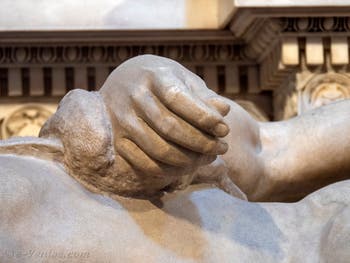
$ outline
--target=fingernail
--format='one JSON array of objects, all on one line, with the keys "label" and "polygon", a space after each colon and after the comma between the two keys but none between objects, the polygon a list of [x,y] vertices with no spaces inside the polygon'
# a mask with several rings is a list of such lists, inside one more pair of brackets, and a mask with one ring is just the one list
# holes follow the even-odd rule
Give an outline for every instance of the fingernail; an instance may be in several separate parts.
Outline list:
[{"label": "fingernail", "polygon": [[222,106],[221,115],[224,116],[225,116],[229,113],[230,109],[230,105],[225,103],[223,103]]},{"label": "fingernail", "polygon": [[220,141],[219,140],[218,147],[218,154],[223,154],[227,152],[228,148],[228,144],[226,142]]},{"label": "fingernail", "polygon": [[214,134],[219,137],[223,137],[227,135],[229,133],[229,129],[227,125],[223,123],[220,123],[216,125],[214,129]]}]

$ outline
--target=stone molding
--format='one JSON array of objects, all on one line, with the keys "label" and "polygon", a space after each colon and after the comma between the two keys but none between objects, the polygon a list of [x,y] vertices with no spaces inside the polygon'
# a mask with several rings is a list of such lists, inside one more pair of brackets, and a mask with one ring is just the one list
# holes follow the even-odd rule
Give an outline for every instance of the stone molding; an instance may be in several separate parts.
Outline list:
[{"label": "stone molding", "polygon": [[[349,73],[349,53],[350,19],[344,16],[344,8],[338,6],[330,9],[325,7],[315,8],[312,17],[306,15],[310,7],[302,8],[281,8],[271,7],[269,12],[265,7],[254,9],[246,7],[237,9],[228,28],[222,30],[156,31],[112,31],[0,32],[0,101],[23,101],[32,102],[36,100],[57,101],[72,88],[79,88],[90,90],[97,90],[111,71],[122,62],[134,56],[142,54],[153,54],[172,58],[203,78],[211,89],[223,95],[240,100],[248,100],[257,96],[263,98],[264,102],[260,103],[260,99],[252,100],[267,116],[271,117],[270,104],[275,107],[273,119],[283,119],[291,117],[300,112],[301,98],[298,94],[298,89],[310,74]],[[332,10],[331,15],[326,17],[326,10]]]},{"label": "stone molding", "polygon": [[204,79],[209,87],[220,94],[227,94],[258,93],[259,87],[257,63],[245,57],[241,51],[242,41],[236,39],[229,30],[208,30],[204,31],[194,30],[192,31],[139,31],[61,32],[24,32],[20,34],[12,32],[0,32],[0,100],[36,99],[40,97],[44,100],[53,98],[57,101],[72,88],[79,88],[89,90],[95,90],[99,89],[110,72],[124,61],[134,56],[144,54],[152,54],[168,57],[177,61]]}]

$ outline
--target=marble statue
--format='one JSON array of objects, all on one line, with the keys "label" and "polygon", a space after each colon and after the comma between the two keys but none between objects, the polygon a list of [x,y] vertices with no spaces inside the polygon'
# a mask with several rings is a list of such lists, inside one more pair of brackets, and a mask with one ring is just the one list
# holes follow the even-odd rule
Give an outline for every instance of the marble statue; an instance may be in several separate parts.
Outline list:
[{"label": "marble statue", "polygon": [[259,123],[235,103],[210,91],[201,79],[174,61],[159,57],[147,55],[130,59],[114,70],[98,93],[74,89],[63,98],[56,113],[43,126],[39,137],[14,138],[0,142],[0,262],[139,262],[350,262],[350,183],[349,179],[350,165],[350,101],[346,100],[327,105],[286,121],[265,123]]}]

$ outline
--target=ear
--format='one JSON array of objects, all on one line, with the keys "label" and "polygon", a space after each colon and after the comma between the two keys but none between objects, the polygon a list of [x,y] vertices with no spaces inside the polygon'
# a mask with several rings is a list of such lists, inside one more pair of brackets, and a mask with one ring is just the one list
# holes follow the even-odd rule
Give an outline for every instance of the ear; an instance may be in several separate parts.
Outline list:
[{"label": "ear", "polygon": [[82,179],[87,179],[97,175],[105,176],[109,167],[113,165],[114,159],[113,133],[107,110],[101,97],[98,92],[90,92],[78,89],[71,91],[64,97],[60,103],[56,113],[47,121],[41,130],[39,136],[47,138],[59,139],[62,143],[64,148],[64,162],[68,169],[76,176]]}]

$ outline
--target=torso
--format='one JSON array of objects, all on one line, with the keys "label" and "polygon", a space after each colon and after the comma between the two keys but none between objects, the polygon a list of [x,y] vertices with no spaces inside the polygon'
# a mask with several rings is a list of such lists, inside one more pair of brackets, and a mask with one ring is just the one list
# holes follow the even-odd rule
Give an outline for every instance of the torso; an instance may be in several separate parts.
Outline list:
[{"label": "torso", "polygon": [[234,198],[219,190],[208,186],[193,186],[184,191],[165,195],[162,200],[154,201],[104,197],[86,190],[67,174],[59,163],[28,157],[9,155],[2,155],[0,161],[0,262],[82,262],[302,262],[316,262],[330,259],[336,248],[345,261],[350,255],[346,246],[342,245],[350,242],[350,211],[348,207],[350,203],[350,183],[346,182],[331,186],[298,203],[292,204],[266,203],[251,203]]}]

